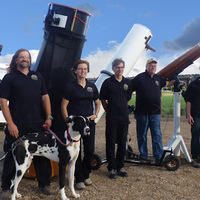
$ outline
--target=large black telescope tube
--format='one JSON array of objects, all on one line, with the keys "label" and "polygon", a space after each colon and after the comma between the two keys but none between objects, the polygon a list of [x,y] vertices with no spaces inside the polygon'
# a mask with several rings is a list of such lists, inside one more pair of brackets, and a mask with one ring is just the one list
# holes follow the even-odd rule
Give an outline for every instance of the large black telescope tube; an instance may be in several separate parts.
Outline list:
[{"label": "large black telescope tube", "polygon": [[65,86],[71,82],[74,78],[71,73],[71,69],[73,65],[77,60],[81,58],[82,49],[86,40],[85,38],[89,22],[91,15],[84,11],[70,7],[52,3],[49,6],[47,15],[45,18],[44,36],[43,40],[36,62],[34,69],[41,73],[45,80],[51,100],[53,117],[54,117],[52,129],[56,131],[62,131],[65,125],[62,118],[61,111],[61,103],[62,93]]}]

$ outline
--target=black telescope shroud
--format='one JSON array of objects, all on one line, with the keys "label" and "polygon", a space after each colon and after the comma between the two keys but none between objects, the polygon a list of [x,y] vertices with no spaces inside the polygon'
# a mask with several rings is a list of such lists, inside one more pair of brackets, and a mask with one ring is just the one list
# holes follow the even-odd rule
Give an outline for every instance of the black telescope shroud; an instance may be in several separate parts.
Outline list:
[{"label": "black telescope shroud", "polygon": [[[71,72],[72,65],[79,59],[80,59],[83,47],[86,40],[85,37],[85,32],[86,26],[88,19],[91,15],[89,13],[73,8],[52,3],[49,5],[49,9],[47,15],[45,19],[44,36],[42,45],[36,62],[35,69],[42,74],[46,83],[51,102],[52,112],[53,118],[52,131],[60,132],[66,129],[65,123],[61,113],[61,105],[62,95],[66,85],[71,83],[74,79],[74,78]],[[65,27],[60,27],[61,20],[62,16],[67,16]]]}]

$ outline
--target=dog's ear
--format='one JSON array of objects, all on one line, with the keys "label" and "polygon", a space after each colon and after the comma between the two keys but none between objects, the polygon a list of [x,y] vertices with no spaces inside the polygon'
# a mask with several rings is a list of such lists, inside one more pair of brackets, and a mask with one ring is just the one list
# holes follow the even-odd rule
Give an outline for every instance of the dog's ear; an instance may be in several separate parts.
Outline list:
[{"label": "dog's ear", "polygon": [[65,122],[68,124],[68,123],[72,123],[74,117],[75,116],[71,115],[70,116],[66,118]]}]

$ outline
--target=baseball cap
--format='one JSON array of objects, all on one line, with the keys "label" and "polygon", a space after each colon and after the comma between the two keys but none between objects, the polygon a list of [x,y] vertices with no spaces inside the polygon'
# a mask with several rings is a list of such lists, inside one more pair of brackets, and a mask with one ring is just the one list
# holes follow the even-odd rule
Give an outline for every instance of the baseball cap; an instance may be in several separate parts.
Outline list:
[{"label": "baseball cap", "polygon": [[155,59],[151,58],[149,60],[148,59],[146,64],[149,64],[155,62],[153,63],[157,63],[157,61]]}]

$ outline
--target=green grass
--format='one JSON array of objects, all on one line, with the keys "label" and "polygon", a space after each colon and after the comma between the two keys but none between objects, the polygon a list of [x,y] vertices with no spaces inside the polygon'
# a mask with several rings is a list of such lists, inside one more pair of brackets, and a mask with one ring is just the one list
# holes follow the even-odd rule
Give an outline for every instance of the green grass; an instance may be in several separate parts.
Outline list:
[{"label": "green grass", "polygon": [[[174,98],[173,92],[165,91],[163,91],[162,94],[162,101],[161,105],[162,109],[162,117],[171,116],[173,116]],[[181,108],[181,116],[185,116],[186,114],[186,104],[181,94],[181,100],[180,104]],[[133,95],[132,99],[130,101],[130,105],[135,105],[135,95]]]}]

